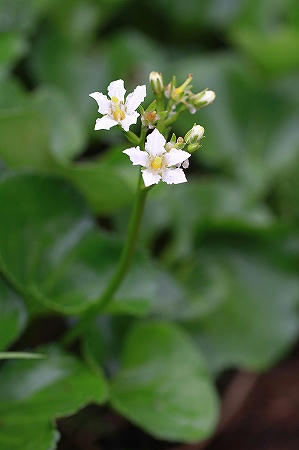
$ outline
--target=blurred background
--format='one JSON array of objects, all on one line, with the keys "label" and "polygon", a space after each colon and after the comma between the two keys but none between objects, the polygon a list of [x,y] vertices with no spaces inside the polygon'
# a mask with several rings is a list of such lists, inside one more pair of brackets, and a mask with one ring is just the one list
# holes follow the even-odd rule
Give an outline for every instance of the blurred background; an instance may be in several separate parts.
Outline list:
[{"label": "blurred background", "polygon": [[[54,174],[66,179],[82,193],[101,226],[123,237],[133,197],[137,173],[119,151],[127,146],[120,130],[93,132],[94,123],[98,115],[96,103],[88,97],[89,92],[104,91],[111,80],[124,78],[128,92],[138,84],[148,83],[148,73],[153,70],[162,72],[166,82],[175,73],[180,84],[192,72],[194,91],[210,88],[218,94],[214,103],[193,116],[185,113],[175,125],[175,132],[181,137],[196,122],[204,126],[206,131],[203,146],[194,156],[188,174],[189,183],[178,187],[159,186],[151,192],[141,230],[140,243],[185,292],[166,289],[155,308],[156,315],[181,322],[204,353],[224,400],[223,427],[212,441],[204,446],[210,450],[240,449],[245,450],[299,450],[299,349],[296,345],[298,332],[299,278],[299,4],[297,0],[22,0],[0,0],[0,173],[5,174],[12,170]],[[59,449],[152,449],[192,450],[205,448],[199,445],[175,447],[151,438],[129,425],[121,425],[106,412],[106,418],[113,433],[101,446],[82,447],[82,433],[76,433],[77,421],[69,418],[61,424],[62,438]],[[82,414],[80,428],[96,418],[92,409]],[[34,340],[43,326],[36,323]],[[30,329],[25,338],[30,341]]]}]

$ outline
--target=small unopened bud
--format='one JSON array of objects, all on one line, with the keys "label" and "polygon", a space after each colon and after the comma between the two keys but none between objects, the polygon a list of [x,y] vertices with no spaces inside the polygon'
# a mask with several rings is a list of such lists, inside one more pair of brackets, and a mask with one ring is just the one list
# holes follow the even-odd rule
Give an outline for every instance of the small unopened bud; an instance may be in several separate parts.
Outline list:
[{"label": "small unopened bud", "polygon": [[204,129],[202,126],[194,124],[194,125],[186,134],[184,139],[185,139],[186,144],[199,144],[200,141],[204,134]]},{"label": "small unopened bud", "polygon": [[194,95],[193,100],[192,98],[194,106],[199,107],[207,106],[208,105],[212,103],[215,99],[216,95],[214,91],[210,90],[206,90]]},{"label": "small unopened bud", "polygon": [[151,84],[152,89],[154,93],[155,94],[160,97],[164,91],[164,86],[162,74],[154,71],[152,71],[149,76],[149,80]]},{"label": "small unopened bud", "polygon": [[174,148],[179,149],[181,149],[180,150],[184,148],[186,144],[183,138],[182,137],[178,137],[177,140],[174,134],[173,135],[170,141],[170,142],[167,143],[165,147],[166,151],[169,151]]},{"label": "small unopened bud", "polygon": [[211,90],[206,90],[201,99],[201,102],[206,102],[208,104],[212,103],[215,99],[216,96],[215,92]]}]

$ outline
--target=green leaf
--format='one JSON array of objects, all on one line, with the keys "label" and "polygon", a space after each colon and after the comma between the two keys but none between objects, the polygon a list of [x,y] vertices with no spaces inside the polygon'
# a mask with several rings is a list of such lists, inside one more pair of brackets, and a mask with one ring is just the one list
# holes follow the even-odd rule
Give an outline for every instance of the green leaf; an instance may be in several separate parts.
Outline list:
[{"label": "green leaf", "polygon": [[258,65],[268,72],[276,74],[280,74],[292,70],[299,68],[299,58],[297,45],[299,37],[299,33],[298,29],[285,26],[284,28],[280,27],[279,30],[269,33],[260,32],[255,28],[239,28],[233,31],[232,35],[233,39],[249,56],[253,58]]},{"label": "green leaf", "polygon": [[[60,435],[51,423],[53,419],[72,414],[92,401],[101,404],[105,402],[108,394],[106,382],[99,367],[96,374],[91,372],[77,359],[54,347],[39,348],[41,354],[21,354],[9,353],[10,356],[22,356],[27,358],[8,362],[1,367],[0,374],[0,394],[1,398],[0,413],[0,447],[9,450],[54,450]],[[36,359],[41,356],[45,359]]]},{"label": "green leaf", "polygon": [[[26,43],[23,37],[18,34],[14,33],[4,33],[1,29],[0,42],[0,77],[7,73],[11,67],[16,60],[23,55],[27,47]],[[1,9],[0,11],[0,17],[1,15]]]},{"label": "green leaf", "polygon": [[[183,185],[175,186],[159,186],[148,199],[142,229],[142,233],[150,243],[163,230],[168,230],[171,223],[172,228],[171,233],[172,239],[164,250],[163,257],[167,262],[175,260],[180,261],[192,253],[195,243],[198,238],[198,230],[202,231],[211,227],[220,227],[234,229],[246,229],[259,230],[267,229],[274,221],[270,209],[264,205],[253,200],[249,192],[242,186],[223,177],[201,177],[200,182],[193,178]],[[121,229],[122,217],[119,217],[119,227]],[[176,213],[180,209],[180,214]]]},{"label": "green leaf", "polygon": [[[216,371],[231,367],[239,367],[249,370],[265,370],[275,363],[294,342],[298,334],[299,328],[298,316],[296,312],[299,296],[299,283],[295,275],[280,267],[275,260],[282,261],[282,255],[276,255],[274,262],[261,252],[260,244],[251,243],[246,246],[226,245],[216,240],[214,246],[201,247],[197,262],[185,280],[193,295],[197,294],[200,303],[200,293],[203,294],[203,305],[208,313],[188,326],[207,358],[212,369]],[[209,270],[208,287],[203,287],[200,282],[203,265]]]},{"label": "green leaf", "polygon": [[107,43],[106,54],[107,61],[109,65],[111,79],[115,79],[124,75],[122,74],[138,71],[138,78],[140,83],[148,83],[148,75],[154,67],[163,72],[167,66],[167,60],[164,56],[162,48],[147,36],[135,30],[122,30],[117,32],[111,37]]},{"label": "green leaf", "polygon": [[40,112],[36,106],[31,103],[16,108],[5,110],[0,112],[0,155],[8,167],[16,168],[15,167],[48,169],[53,166],[52,158],[49,152],[49,127],[46,118]]},{"label": "green leaf", "polygon": [[203,360],[185,334],[175,325],[162,322],[150,322],[138,324],[131,330],[126,340],[122,358],[121,369],[112,382],[111,393],[112,404],[115,409],[151,434],[158,438],[177,441],[193,441],[207,438],[213,431],[216,424],[218,415],[217,398],[212,382],[206,370]]},{"label": "green leaf", "polygon": [[4,31],[16,31],[26,33],[34,28],[37,22],[41,15],[45,10],[47,6],[51,0],[1,0],[0,7],[0,29]]},{"label": "green leaf", "polygon": [[100,162],[96,163],[79,163],[60,168],[59,173],[69,180],[83,193],[92,209],[96,213],[109,214],[117,210],[122,207],[131,203],[133,199],[133,189],[118,167],[110,167]]},{"label": "green leaf", "polygon": [[13,108],[17,108],[24,105],[28,100],[28,94],[22,85],[17,78],[11,76],[8,78],[0,81],[0,110],[5,109]]},{"label": "green leaf", "polygon": [[15,339],[19,337],[24,328],[26,323],[27,315],[26,311],[22,302],[18,295],[12,290],[8,286],[0,277],[0,308],[1,312],[0,317],[0,350],[6,349]]},{"label": "green leaf", "polygon": [[[97,229],[82,198],[64,181],[57,178],[27,174],[4,177],[0,183],[0,199],[2,219],[0,223],[0,264],[6,275],[19,290],[23,292],[26,298],[33,299],[59,312],[70,314],[80,314],[93,303],[98,302],[113,274],[121,252],[122,243]],[[126,279],[108,309],[111,312],[126,313],[138,315],[156,311],[172,312],[176,310],[173,306],[177,301],[180,306],[183,299],[182,291],[168,274],[155,267],[149,259],[143,255],[137,255],[134,263]]]},{"label": "green leaf", "polygon": [[38,41],[31,62],[31,66],[32,72],[38,81],[44,84],[58,88],[67,95],[70,104],[84,123],[92,129],[93,124],[95,120],[96,108],[89,96],[91,92],[97,91],[107,84],[107,76],[105,72],[106,65],[104,54],[97,49],[89,50],[83,49],[73,45],[73,42],[53,30],[52,32],[44,35]]},{"label": "green leaf", "polygon": [[61,417],[73,414],[92,401],[101,404],[107,400],[107,386],[103,374],[99,372],[93,373],[75,358],[54,347],[37,349],[41,353],[46,355],[45,359],[8,361],[0,370],[0,394],[1,398],[0,413],[1,425],[6,426],[14,424],[22,426],[26,424],[43,423]]},{"label": "green leaf", "polygon": [[82,352],[88,364],[96,370],[102,365],[106,355],[106,351],[104,339],[101,331],[97,323],[98,322],[92,322],[85,331],[81,338],[81,344]]},{"label": "green leaf", "polygon": [[17,425],[13,424],[3,425],[1,422],[0,433],[0,447],[6,450],[56,450],[56,444],[59,439],[59,434],[53,424],[45,422],[46,423],[19,424]]},{"label": "green leaf", "polygon": [[[60,277],[60,273],[67,259],[84,234],[92,227],[93,223],[83,200],[69,185],[59,179],[27,174],[5,177],[0,184],[1,209],[0,236],[0,256],[2,268],[15,285],[29,297],[36,298],[47,294],[51,289],[51,285],[55,282],[55,278]],[[87,303],[86,294],[81,299],[81,308]],[[71,283],[68,287],[70,292],[75,289]],[[75,309],[76,304],[71,310]]]},{"label": "green leaf", "polygon": [[57,160],[63,162],[67,161],[79,154],[82,150],[86,141],[82,123],[80,121],[76,113],[71,107],[65,94],[59,90],[52,87],[45,87],[35,92],[34,97],[35,106],[39,109],[41,115],[45,116],[48,122],[49,130],[49,147]]}]

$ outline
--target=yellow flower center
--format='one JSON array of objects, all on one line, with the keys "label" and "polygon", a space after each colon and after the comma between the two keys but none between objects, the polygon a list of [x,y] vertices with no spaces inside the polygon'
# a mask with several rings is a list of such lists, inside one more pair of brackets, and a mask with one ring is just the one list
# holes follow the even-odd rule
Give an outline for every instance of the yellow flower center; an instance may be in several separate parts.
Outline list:
[{"label": "yellow flower center", "polygon": [[113,117],[116,121],[120,121],[124,119],[125,118],[125,114],[118,106],[113,113]]},{"label": "yellow flower center", "polygon": [[162,166],[162,158],[158,156],[157,156],[152,160],[151,165],[151,167],[155,170],[157,170],[161,168]]}]

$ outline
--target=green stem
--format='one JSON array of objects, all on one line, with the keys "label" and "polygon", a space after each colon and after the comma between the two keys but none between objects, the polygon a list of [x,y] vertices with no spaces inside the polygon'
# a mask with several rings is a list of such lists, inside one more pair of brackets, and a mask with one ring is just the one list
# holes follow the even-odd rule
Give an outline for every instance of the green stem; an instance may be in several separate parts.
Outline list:
[{"label": "green stem", "polygon": [[186,110],[186,106],[185,105],[181,105],[181,106],[175,114],[169,118],[164,122],[164,126],[166,127],[174,123],[179,117],[182,112]]},{"label": "green stem", "polygon": [[62,343],[67,346],[68,345],[81,334],[95,314],[103,310],[111,300],[122,282],[130,266],[135,248],[139,229],[145,205],[146,196],[149,189],[145,188],[142,181],[142,177],[140,172],[135,200],[128,228],[126,239],[118,265],[117,269],[97,303],[93,305],[87,310],[74,327],[69,330],[62,339]]},{"label": "green stem", "polygon": [[136,196],[130,220],[126,240],[117,269],[101,298],[100,303],[101,310],[107,305],[117,290],[126,274],[131,263],[135,248],[140,224],[144,209],[147,190],[142,184],[141,171],[140,173]]}]

